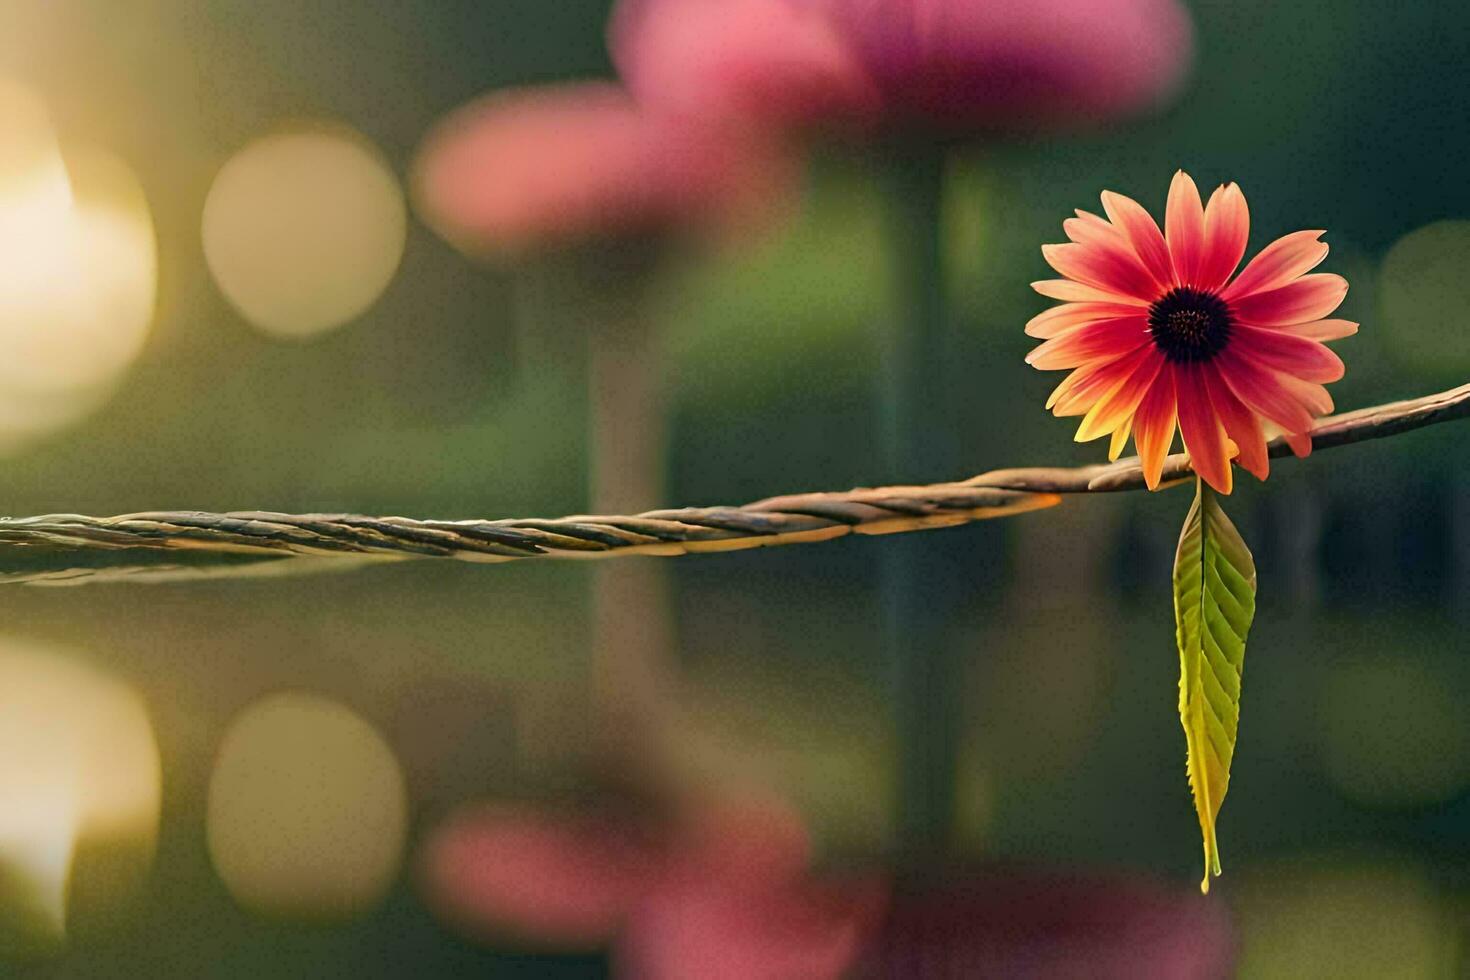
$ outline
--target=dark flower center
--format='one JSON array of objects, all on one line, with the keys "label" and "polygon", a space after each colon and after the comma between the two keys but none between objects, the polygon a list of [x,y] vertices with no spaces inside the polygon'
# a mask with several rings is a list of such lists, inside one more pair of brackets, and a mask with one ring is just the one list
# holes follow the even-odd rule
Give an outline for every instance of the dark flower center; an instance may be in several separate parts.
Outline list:
[{"label": "dark flower center", "polygon": [[1227,346],[1232,332],[1232,315],[1228,304],[1217,295],[1189,287],[1176,287],[1150,306],[1148,318],[1150,334],[1156,346],[1168,360],[1175,363],[1208,361]]}]

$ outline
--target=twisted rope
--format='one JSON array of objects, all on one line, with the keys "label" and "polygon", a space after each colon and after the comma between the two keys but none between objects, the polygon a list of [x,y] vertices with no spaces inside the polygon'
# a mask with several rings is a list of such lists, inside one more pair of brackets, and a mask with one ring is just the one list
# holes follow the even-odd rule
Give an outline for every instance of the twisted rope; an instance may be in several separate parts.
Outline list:
[{"label": "twisted rope", "polygon": [[[336,570],[381,561],[434,558],[497,563],[533,558],[599,558],[637,554],[669,556],[823,541],[851,534],[884,534],[951,526],[1051,507],[1065,494],[1136,490],[1145,486],[1137,457],[1109,464],[1071,468],[1027,468],[992,471],[962,482],[784,495],[741,506],[659,510],[632,516],[573,516],[565,518],[449,521],[334,514],[151,512],[104,518],[68,514],[0,519],[0,561],[11,560],[13,570],[0,574],[0,581],[55,585],[104,580],[156,581]],[[1321,451],[1470,416],[1469,384],[1424,397],[1322,418],[1312,432],[1314,448]],[[1171,483],[1191,476],[1188,455],[1177,454],[1165,461],[1164,480]],[[62,556],[67,567],[14,570],[14,561],[41,555]],[[1289,449],[1279,437],[1268,446],[1271,456],[1283,456]]]}]

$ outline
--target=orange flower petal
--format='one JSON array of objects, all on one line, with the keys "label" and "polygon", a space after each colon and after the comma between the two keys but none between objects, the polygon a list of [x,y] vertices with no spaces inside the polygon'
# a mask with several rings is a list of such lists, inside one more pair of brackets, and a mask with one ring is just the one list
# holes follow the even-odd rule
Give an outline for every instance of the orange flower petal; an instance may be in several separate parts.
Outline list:
[{"label": "orange flower petal", "polygon": [[1313,424],[1311,413],[1279,382],[1274,374],[1237,355],[1232,350],[1225,350],[1216,360],[1220,374],[1232,392],[1252,411],[1275,424],[1285,432],[1294,434],[1307,432]]},{"label": "orange flower petal", "polygon": [[1232,182],[1216,189],[1212,194],[1204,213],[1204,244],[1196,284],[1202,289],[1217,291],[1235,270],[1245,252],[1249,231],[1249,214],[1245,198],[1238,186]]},{"label": "orange flower petal", "polygon": [[1103,191],[1101,197],[1105,210],[1114,227],[1118,228],[1134,255],[1140,260],[1154,282],[1155,289],[1160,293],[1167,291],[1172,280],[1172,262],[1164,237],[1153,217],[1139,204],[1131,198],[1109,191]]},{"label": "orange flower petal", "polygon": [[1084,382],[1089,381],[1102,370],[1114,361],[1098,361],[1085,367],[1080,367],[1062,379],[1047,397],[1047,412],[1059,404],[1080,386]]},{"label": "orange flower petal", "polygon": [[1052,370],[1076,367],[1101,357],[1127,353],[1150,342],[1147,320],[1138,314],[1126,317],[1104,320],[1072,328],[1034,348],[1026,357],[1025,362],[1040,370]]},{"label": "orange flower petal", "polygon": [[1190,176],[1180,169],[1172,179],[1166,206],[1165,232],[1167,245],[1171,255],[1175,285],[1187,285],[1195,282],[1204,248],[1204,211],[1197,187]]},{"label": "orange flower petal", "polygon": [[1101,240],[1112,240],[1126,243],[1120,230],[1104,219],[1092,213],[1077,208],[1075,218],[1065,219],[1062,226],[1071,241],[1081,244]]},{"label": "orange flower petal", "polygon": [[1162,468],[1173,439],[1176,417],[1176,400],[1172,367],[1160,371],[1153,384],[1140,402],[1133,418],[1134,439],[1138,449],[1146,483],[1150,490],[1156,489],[1160,481]]},{"label": "orange flower petal", "polygon": [[1203,376],[1203,368],[1197,364],[1173,364],[1179,429],[1194,471],[1207,483],[1222,494],[1231,494],[1233,483],[1225,432],[1211,401]]},{"label": "orange flower petal", "polygon": [[[1099,372],[1105,370],[1115,362],[1112,360],[1101,360],[1075,370],[1068,374],[1049,395],[1045,405],[1046,410],[1052,410],[1084,385],[1093,381]],[[1099,388],[1099,394],[1107,388]],[[1053,413],[1060,415],[1060,411]]]},{"label": "orange flower petal", "polygon": [[1313,382],[1333,382],[1341,379],[1345,371],[1343,363],[1337,355],[1321,343],[1281,332],[1237,324],[1232,331],[1231,344],[1237,353],[1267,368]]},{"label": "orange flower petal", "polygon": [[1068,243],[1042,246],[1043,257],[1057,272],[1074,281],[1148,302],[1157,297],[1157,290],[1146,270],[1133,258],[1112,250],[1089,244]]},{"label": "orange flower petal", "polygon": [[1359,323],[1340,319],[1324,319],[1304,323],[1278,326],[1267,328],[1292,335],[1320,342],[1331,341],[1354,335],[1358,332]]},{"label": "orange flower petal", "polygon": [[1165,362],[1163,356],[1152,349],[1146,358],[1120,383],[1102,397],[1089,409],[1074,438],[1078,442],[1085,442],[1109,434],[1133,415],[1139,403],[1152,385]]},{"label": "orange flower petal", "polygon": [[1259,420],[1230,390],[1218,371],[1211,364],[1203,373],[1212,404],[1222,422],[1229,437],[1237,446],[1239,463],[1260,480],[1267,479],[1269,472],[1269,458],[1264,434]]},{"label": "orange flower petal", "polygon": [[1279,288],[1304,275],[1323,261],[1328,253],[1329,245],[1318,240],[1326,232],[1319,230],[1293,232],[1274,241],[1253,258],[1235,279],[1221,293],[1227,301]]},{"label": "orange flower petal", "polygon": [[1340,275],[1317,273],[1303,276],[1277,289],[1255,293],[1230,301],[1231,308],[1242,323],[1261,326],[1287,325],[1317,320],[1327,316],[1340,305],[1348,290],[1348,283]]},{"label": "orange flower petal", "polygon": [[1130,280],[1140,282],[1147,281],[1151,283],[1151,293],[1156,294],[1162,292],[1162,288],[1141,260],[1121,230],[1096,216],[1079,213],[1087,216],[1063,220],[1063,229],[1072,243],[1082,249],[1097,250],[1106,254],[1109,262],[1120,269],[1126,269]]},{"label": "orange flower petal", "polygon": [[1138,308],[1106,303],[1066,303],[1047,310],[1028,321],[1024,331],[1027,335],[1040,339],[1049,339],[1068,329],[1085,324],[1118,317],[1138,314]]},{"label": "orange flower petal", "polygon": [[1151,352],[1150,348],[1142,348],[1130,354],[1087,365],[1073,372],[1053,393],[1047,404],[1055,416],[1062,417],[1084,414],[1100,398],[1109,392],[1134,371]]},{"label": "orange flower petal", "polygon": [[1273,372],[1276,381],[1311,413],[1317,416],[1329,414],[1335,410],[1334,402],[1330,394],[1324,386],[1281,372]]},{"label": "orange flower petal", "polygon": [[1108,457],[1110,461],[1116,461],[1120,456],[1127,443],[1131,432],[1133,417],[1130,415],[1114,430],[1109,448]]},{"label": "orange flower petal", "polygon": [[1066,279],[1054,279],[1034,282],[1030,286],[1040,295],[1053,299],[1071,302],[1104,302],[1146,308],[1150,302],[1139,298],[1122,294],[1112,290],[1100,289]]},{"label": "orange flower petal", "polygon": [[1312,448],[1312,441],[1309,433],[1294,434],[1285,432],[1284,437],[1294,454],[1300,459],[1309,456]]},{"label": "orange flower petal", "polygon": [[1310,433],[1300,433],[1296,434],[1286,433],[1277,426],[1267,421],[1263,425],[1268,442],[1279,438],[1285,441],[1294,454],[1299,458],[1309,456],[1312,449],[1312,441]]}]

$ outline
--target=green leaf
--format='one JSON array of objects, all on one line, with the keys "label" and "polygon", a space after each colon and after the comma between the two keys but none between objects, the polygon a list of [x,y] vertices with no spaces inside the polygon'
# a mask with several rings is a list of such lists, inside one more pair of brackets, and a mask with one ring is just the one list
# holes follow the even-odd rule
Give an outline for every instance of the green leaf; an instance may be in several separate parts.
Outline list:
[{"label": "green leaf", "polygon": [[1221,873],[1215,823],[1227,790],[1237,733],[1241,676],[1246,638],[1255,613],[1256,572],[1251,554],[1210,488],[1197,479],[1197,493],[1180,537],[1173,574],[1175,615],[1181,668],[1179,710],[1187,744],[1187,771],[1203,836],[1205,871],[1200,890],[1208,892],[1210,877]]}]

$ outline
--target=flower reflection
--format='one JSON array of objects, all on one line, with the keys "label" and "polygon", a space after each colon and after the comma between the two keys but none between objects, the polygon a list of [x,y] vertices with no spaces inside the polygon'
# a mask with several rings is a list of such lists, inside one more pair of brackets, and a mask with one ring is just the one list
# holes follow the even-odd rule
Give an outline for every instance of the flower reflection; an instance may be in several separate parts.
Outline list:
[{"label": "flower reflection", "polygon": [[567,817],[504,806],[467,812],[440,831],[426,854],[425,870],[430,899],[467,930],[492,934],[510,934],[553,947],[592,948],[611,942],[617,975],[652,979],[694,977],[749,980],[838,977],[853,963],[880,915],[884,890],[877,879],[818,877],[809,872],[810,844],[802,819],[784,804],[750,799],[728,799],[694,806],[673,824],[661,825],[610,813]]},{"label": "flower reflection", "polygon": [[1045,980],[1087,977],[1096,980],[1129,980],[1141,976],[1173,980],[1213,980],[1231,975],[1234,940],[1229,916],[1223,903],[1130,875],[1084,875],[1000,869],[953,876],[948,881],[896,888],[890,916],[878,942],[854,975],[861,977],[1022,977]]},{"label": "flower reflection", "polygon": [[[586,500],[592,513],[636,512],[659,506],[665,498],[667,420],[662,338],[649,308],[658,269],[683,244],[740,237],[764,226],[785,200],[794,173],[788,155],[773,141],[719,123],[678,120],[647,112],[623,88],[611,83],[584,83],[500,93],[469,104],[448,117],[426,141],[417,165],[416,199],[425,221],[462,250],[521,260],[525,267],[577,272],[594,280],[591,288],[561,278],[556,285],[563,313],[532,303],[520,321],[529,331],[524,346],[586,368],[590,483]],[[674,647],[670,593],[663,568],[652,565],[604,570],[593,581],[593,686],[598,742],[612,768],[642,780],[661,766]]]}]

